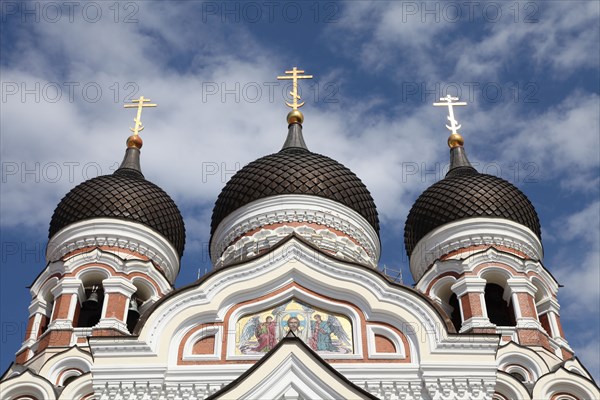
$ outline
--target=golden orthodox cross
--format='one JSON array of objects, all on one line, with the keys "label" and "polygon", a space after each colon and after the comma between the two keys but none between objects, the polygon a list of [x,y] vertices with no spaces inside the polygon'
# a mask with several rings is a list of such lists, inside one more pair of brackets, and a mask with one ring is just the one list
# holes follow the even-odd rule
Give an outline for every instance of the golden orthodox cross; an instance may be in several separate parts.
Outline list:
[{"label": "golden orthodox cross", "polygon": [[286,74],[290,74],[292,75],[280,76],[277,77],[278,80],[287,80],[291,79],[293,84],[290,94],[292,97],[292,104],[286,101],[286,105],[294,110],[296,110],[304,105],[304,102],[298,103],[298,101],[301,97],[298,93],[298,79],[311,79],[314,77],[311,75],[298,75],[303,73],[306,71],[297,69],[297,67],[293,67],[292,71],[285,71]]},{"label": "golden orthodox cross", "polygon": [[138,135],[144,128],[141,122],[141,116],[143,107],[157,107],[157,104],[146,104],[152,100],[147,99],[142,96],[138,99],[133,99],[131,102],[135,104],[125,104],[123,108],[137,108],[137,115],[134,120],[135,124],[134,128],[130,128],[134,135]]}]

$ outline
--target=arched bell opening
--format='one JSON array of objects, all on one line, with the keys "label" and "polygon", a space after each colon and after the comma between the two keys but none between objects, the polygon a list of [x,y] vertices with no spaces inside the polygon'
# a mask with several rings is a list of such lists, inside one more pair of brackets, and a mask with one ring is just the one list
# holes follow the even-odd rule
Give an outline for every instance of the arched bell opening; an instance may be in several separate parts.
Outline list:
[{"label": "arched bell opening", "polygon": [[534,299],[536,310],[536,314],[542,327],[549,337],[554,337],[555,333],[552,329],[551,323],[553,311],[552,302],[552,296],[551,292],[543,282],[539,278],[533,277],[532,282],[536,290]]},{"label": "arched bell opening", "polygon": [[142,302],[139,298],[138,299],[135,293],[129,300],[129,305],[127,314],[127,318],[126,322],[128,331],[132,333],[140,317],[139,307],[141,306]]},{"label": "arched bell opening", "polygon": [[39,337],[46,332],[49,326],[49,324],[52,319],[52,315],[54,311],[54,306],[55,300],[54,296],[51,291],[52,290],[48,290],[43,294],[43,298],[46,304],[45,311],[42,316],[39,323]]},{"label": "arched bell opening", "polygon": [[128,330],[131,334],[134,331],[135,327],[141,316],[144,304],[153,297],[155,291],[152,285],[140,279],[137,279],[132,282],[136,288],[136,292],[130,297],[128,308],[126,322]]},{"label": "arched bell opening", "polygon": [[93,327],[99,322],[101,318],[104,299],[104,291],[101,285],[84,285],[85,299],[82,303],[76,326],[79,327]]},{"label": "arched bell opening", "polygon": [[514,308],[512,302],[509,297],[508,302],[504,300],[504,293],[505,291],[503,287],[495,283],[486,283],[484,296],[487,314],[490,322],[498,326],[515,326],[516,324]]},{"label": "arched bell opening", "polygon": [[102,317],[102,313],[105,297],[105,293],[103,285],[103,281],[109,277],[108,271],[98,268],[90,268],[79,276],[84,289],[83,299],[80,299],[80,309],[78,315],[75,319],[76,324],[73,326],[82,328],[87,327],[92,327],[99,323]]},{"label": "arched bell opening", "polygon": [[452,287],[456,282],[456,278],[453,276],[445,276],[438,280],[432,287],[430,295],[437,300],[448,316],[451,320],[456,332],[460,331],[462,324],[462,319],[458,296],[453,292]]}]

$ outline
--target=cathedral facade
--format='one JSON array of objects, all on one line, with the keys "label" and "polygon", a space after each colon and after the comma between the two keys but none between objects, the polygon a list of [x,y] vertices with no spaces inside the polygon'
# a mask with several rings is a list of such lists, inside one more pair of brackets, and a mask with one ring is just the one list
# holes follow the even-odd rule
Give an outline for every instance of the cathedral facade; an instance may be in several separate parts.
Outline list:
[{"label": "cathedral facade", "polygon": [[379,271],[380,229],[376,206],[367,188],[352,171],[329,157],[310,151],[302,132],[303,117],[295,93],[302,72],[294,68],[288,75],[294,82],[287,137],[281,149],[246,165],[229,180],[218,197],[212,215],[210,248],[213,271],[187,286],[174,288],[185,246],[185,222],[172,198],[143,175],[140,163],[142,107],[151,105],[142,97],[134,102],[139,112],[121,166],[114,174],[96,177],[75,187],[60,201],[51,219],[45,267],[32,284],[27,333],[14,362],[0,379],[1,400],[292,399],[536,399],[569,400],[600,399],[599,389],[564,337],[557,298],[559,285],[543,264],[541,230],[535,207],[517,187],[499,177],[478,173],[469,163],[453,112],[457,98],[440,99],[450,113],[450,167],[446,176],[423,192],[410,210],[405,227],[405,243],[415,287],[400,284]]}]

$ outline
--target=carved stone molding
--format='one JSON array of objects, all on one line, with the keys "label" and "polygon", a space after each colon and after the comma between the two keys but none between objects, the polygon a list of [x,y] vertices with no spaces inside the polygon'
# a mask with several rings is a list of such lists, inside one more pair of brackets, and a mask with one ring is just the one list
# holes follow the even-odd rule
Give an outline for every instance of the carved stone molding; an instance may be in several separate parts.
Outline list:
[{"label": "carved stone molding", "polygon": [[368,255],[372,264],[376,264],[380,255],[380,242],[377,233],[366,219],[355,211],[337,202],[321,197],[306,195],[279,195],[257,200],[233,212],[220,223],[212,237],[210,250],[212,260],[216,264],[225,251],[239,238],[250,232],[265,226],[289,223],[300,223],[315,224],[341,232],[354,240]]},{"label": "carved stone molding", "polygon": [[370,266],[374,268],[377,266],[376,261],[371,257],[367,253],[363,248],[357,245],[347,237],[343,236],[339,236],[335,233],[327,229],[317,229],[305,225],[292,227],[284,225],[274,229],[262,229],[252,235],[242,237],[233,244],[227,247],[215,264],[216,268],[235,262],[242,261],[250,257],[260,254],[262,250],[267,249],[291,234],[295,233],[324,250],[340,258],[354,262]]}]

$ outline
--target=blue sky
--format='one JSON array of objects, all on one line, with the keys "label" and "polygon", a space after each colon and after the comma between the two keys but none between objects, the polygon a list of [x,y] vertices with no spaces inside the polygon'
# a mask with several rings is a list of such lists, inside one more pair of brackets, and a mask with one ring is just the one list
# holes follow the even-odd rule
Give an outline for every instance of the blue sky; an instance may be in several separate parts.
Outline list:
[{"label": "blue sky", "polygon": [[33,2],[3,1],[2,5],[1,58],[1,234],[2,256],[0,306],[2,327],[0,369],[8,367],[23,338],[30,296],[27,287],[45,266],[44,253],[52,210],[67,191],[83,180],[114,171],[121,160],[134,113],[121,107],[132,95],[149,97],[160,106],[144,113],[142,167],[146,177],[166,190],[178,204],[186,221],[187,243],[177,287],[195,280],[198,271],[210,268],[207,251],[210,215],[216,196],[236,169],[281,147],[286,135],[284,96],[288,88],[274,78],[296,65],[316,78],[302,84],[305,116],[304,135],[310,150],[330,156],[352,169],[365,183],[375,198],[382,223],[382,265],[403,270],[405,282],[412,285],[402,239],[405,217],[418,194],[441,177],[448,162],[446,112],[430,105],[449,92],[470,103],[456,110],[470,159],[480,171],[502,176],[523,190],[534,204],[542,222],[545,265],[563,286],[558,296],[567,339],[597,381],[600,376],[600,191],[600,79],[600,2],[366,2],[210,2]]}]

